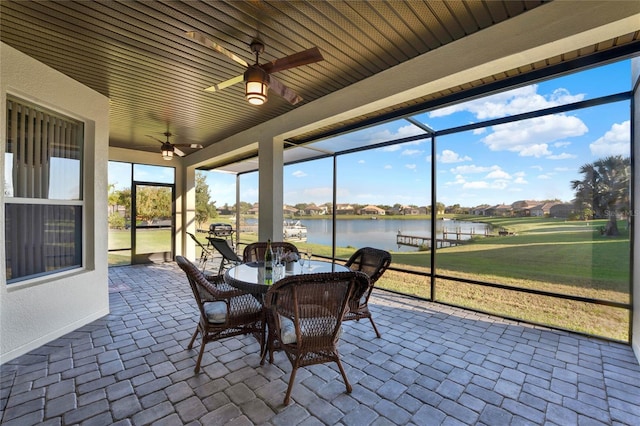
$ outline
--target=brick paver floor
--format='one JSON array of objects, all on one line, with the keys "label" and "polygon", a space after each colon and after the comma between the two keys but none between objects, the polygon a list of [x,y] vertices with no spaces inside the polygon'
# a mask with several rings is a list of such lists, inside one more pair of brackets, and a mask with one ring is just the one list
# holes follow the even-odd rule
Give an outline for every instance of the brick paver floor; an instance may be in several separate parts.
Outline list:
[{"label": "brick paver floor", "polygon": [[640,423],[640,367],[629,346],[524,324],[377,291],[372,298],[372,311],[383,338],[377,339],[369,322],[345,323],[340,348],[343,361],[354,391],[347,395],[336,366],[328,364],[300,369],[289,406],[282,405],[291,367],[282,353],[277,353],[273,365],[259,366],[259,343],[251,336],[232,338],[207,345],[200,374],[193,373],[198,347],[186,349],[197,320],[197,311],[184,275],[174,263],[160,265],[115,267],[108,272],[112,287],[111,314],[1,366],[0,423],[5,426],[48,425],[219,425],[271,424],[276,425],[366,425],[407,424],[424,425],[455,424],[513,425],[517,424],[600,425]]}]

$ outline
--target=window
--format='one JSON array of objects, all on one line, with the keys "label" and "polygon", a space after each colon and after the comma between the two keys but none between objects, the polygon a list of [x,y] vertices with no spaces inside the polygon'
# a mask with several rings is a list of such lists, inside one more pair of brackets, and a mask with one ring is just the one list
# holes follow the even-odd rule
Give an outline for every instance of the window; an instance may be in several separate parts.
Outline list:
[{"label": "window", "polygon": [[82,182],[84,126],[81,122],[22,100],[7,96],[7,140],[5,156],[5,228],[6,274],[8,284],[35,277],[82,266],[83,191]]}]

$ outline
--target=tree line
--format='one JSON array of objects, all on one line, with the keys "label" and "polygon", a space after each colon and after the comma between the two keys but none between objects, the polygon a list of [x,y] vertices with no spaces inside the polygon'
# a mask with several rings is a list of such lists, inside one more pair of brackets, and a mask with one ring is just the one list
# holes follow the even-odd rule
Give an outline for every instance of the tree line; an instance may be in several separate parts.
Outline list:
[{"label": "tree line", "polygon": [[[575,194],[573,202],[579,215],[584,219],[605,218],[609,219],[603,231],[604,234],[614,236],[620,234],[617,224],[618,216],[629,216],[631,171],[630,157],[617,155],[606,157],[584,165],[579,168],[581,179],[571,181],[571,187]],[[137,211],[136,221],[150,222],[156,219],[166,219],[172,216],[172,202],[169,191],[162,187],[143,187],[138,190]],[[131,221],[131,188],[116,190],[115,185],[109,184],[109,224],[111,228],[122,229]],[[211,200],[210,190],[204,173],[196,171],[195,188],[196,197],[195,218],[198,228],[205,227],[210,220],[218,216],[215,200]],[[457,204],[448,208],[441,203],[436,204],[437,211],[460,212],[464,209]],[[240,202],[240,212],[245,213],[253,207],[250,203]],[[401,204],[377,206],[386,210],[401,209]],[[293,206],[299,210],[304,210],[312,204],[300,203]],[[229,207],[226,203],[222,210],[235,211],[235,206]],[[355,209],[361,205],[351,204]],[[325,203],[331,208],[332,203]]]}]

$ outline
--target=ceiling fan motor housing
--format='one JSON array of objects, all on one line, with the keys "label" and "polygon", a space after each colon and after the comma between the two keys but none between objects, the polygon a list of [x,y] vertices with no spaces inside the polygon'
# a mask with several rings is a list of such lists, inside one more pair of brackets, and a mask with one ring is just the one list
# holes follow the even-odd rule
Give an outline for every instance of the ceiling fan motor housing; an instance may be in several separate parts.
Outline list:
[{"label": "ceiling fan motor housing", "polygon": [[264,44],[260,41],[256,39],[251,42],[250,47],[251,51],[257,55],[262,54],[264,51]]}]

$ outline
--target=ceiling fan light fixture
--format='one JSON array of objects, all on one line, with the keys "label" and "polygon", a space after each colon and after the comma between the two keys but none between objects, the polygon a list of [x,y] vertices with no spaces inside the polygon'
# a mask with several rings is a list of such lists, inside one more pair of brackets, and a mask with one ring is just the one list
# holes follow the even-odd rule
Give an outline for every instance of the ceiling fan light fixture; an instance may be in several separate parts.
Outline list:
[{"label": "ceiling fan light fixture", "polygon": [[255,105],[261,105],[267,102],[267,93],[269,85],[269,81],[267,73],[260,67],[256,65],[250,66],[244,74],[245,85],[246,89],[246,98],[249,103]]},{"label": "ceiling fan light fixture", "polygon": [[163,159],[169,161],[173,159],[174,153],[174,147],[169,143],[163,143],[161,150]]}]

